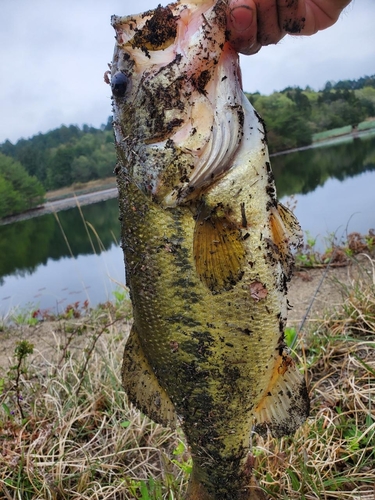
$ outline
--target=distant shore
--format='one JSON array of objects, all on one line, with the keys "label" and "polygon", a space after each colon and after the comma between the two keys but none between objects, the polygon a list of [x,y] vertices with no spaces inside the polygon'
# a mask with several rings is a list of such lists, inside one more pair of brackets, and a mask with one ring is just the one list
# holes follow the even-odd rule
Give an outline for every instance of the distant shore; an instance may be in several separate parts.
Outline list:
[{"label": "distant shore", "polygon": [[341,135],[314,142],[309,145],[302,147],[286,150],[270,154],[270,157],[274,157],[291,153],[325,146],[329,146],[352,140],[358,138],[363,138],[369,136],[375,135],[375,127],[370,129],[361,131],[356,131]]},{"label": "distant shore", "polygon": [[43,205],[23,213],[8,217],[0,221],[0,225],[5,225],[24,220],[69,209],[78,206],[83,206],[115,198],[118,192],[116,187],[72,196],[67,198],[57,199],[52,201],[48,201]]},{"label": "distant shore", "polygon": [[[83,206],[115,198],[118,194],[117,187],[108,187],[108,180],[101,186],[99,183],[95,189],[91,188],[89,192],[85,192],[85,188],[81,187],[76,193],[73,188],[69,193],[59,194],[51,196],[51,193],[47,193],[47,201],[42,205],[26,212],[5,218],[0,221],[0,226],[48,214],[65,210],[79,206]],[[324,140],[317,141],[307,146],[286,150],[271,154],[270,157],[274,157],[315,148],[332,145],[352,140],[356,138],[360,138],[375,135],[375,128],[366,130],[353,132],[339,136],[328,138]]]}]

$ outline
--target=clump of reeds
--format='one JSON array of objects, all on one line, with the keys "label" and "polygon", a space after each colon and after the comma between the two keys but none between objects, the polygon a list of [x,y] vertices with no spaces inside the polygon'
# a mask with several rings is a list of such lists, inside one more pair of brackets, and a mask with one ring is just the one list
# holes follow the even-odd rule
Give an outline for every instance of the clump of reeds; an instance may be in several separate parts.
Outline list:
[{"label": "clump of reeds", "polygon": [[[122,353],[129,328],[129,304],[124,301],[124,307],[108,305],[89,312],[83,317],[70,317],[26,328],[45,328],[46,349],[33,347],[28,340],[21,340],[15,347],[11,363],[0,376],[0,497],[7,499],[57,499],[170,500],[182,498],[192,465],[180,431],[169,431],[151,422],[128,404],[120,379]],[[375,493],[375,272],[373,261],[351,286],[342,287],[343,307],[333,311],[300,338],[297,353],[310,384],[312,401],[311,417],[295,436],[279,439],[253,437],[254,469],[259,483],[270,499],[324,499],[373,500]]]}]

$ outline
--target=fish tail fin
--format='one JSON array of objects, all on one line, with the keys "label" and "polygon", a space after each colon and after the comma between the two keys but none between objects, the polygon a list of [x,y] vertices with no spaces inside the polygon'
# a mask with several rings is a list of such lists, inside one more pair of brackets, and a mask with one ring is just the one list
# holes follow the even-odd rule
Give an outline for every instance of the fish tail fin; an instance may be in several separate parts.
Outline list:
[{"label": "fish tail fin", "polygon": [[255,411],[255,431],[264,436],[269,430],[274,437],[279,437],[292,434],[300,427],[309,415],[310,405],[306,383],[304,378],[298,369],[294,361],[286,350],[276,360],[272,376],[267,388]]},{"label": "fish tail fin", "polygon": [[189,479],[188,487],[186,495],[185,500],[213,500],[214,497],[207,490],[200,480],[196,476],[194,473],[194,465],[193,470]]},{"label": "fish tail fin", "polygon": [[143,351],[137,331],[133,324],[125,349],[122,368],[122,382],[130,401],[147,416],[156,422],[168,427],[174,428],[176,423],[176,416],[173,404],[165,391],[160,385]]}]

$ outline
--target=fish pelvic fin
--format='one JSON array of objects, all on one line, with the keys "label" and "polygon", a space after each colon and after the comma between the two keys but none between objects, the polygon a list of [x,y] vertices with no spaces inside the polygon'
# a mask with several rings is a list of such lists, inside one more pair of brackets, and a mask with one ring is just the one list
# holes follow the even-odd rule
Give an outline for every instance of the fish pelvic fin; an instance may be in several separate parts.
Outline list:
[{"label": "fish pelvic fin", "polygon": [[302,244],[303,238],[303,234],[300,226],[294,214],[286,207],[282,204],[278,202],[276,206],[272,207],[270,213],[270,221],[272,241],[276,248],[280,261],[281,259],[285,274],[289,277],[291,276],[292,268],[294,263],[294,259],[290,249],[291,246],[297,248]]},{"label": "fish pelvic fin", "polygon": [[203,204],[197,216],[194,234],[193,248],[195,261],[197,272],[201,280],[212,293],[220,293],[224,291],[232,289],[243,276],[243,266],[245,254],[241,231],[234,222],[231,221],[220,205],[211,208]]},{"label": "fish pelvic fin", "polygon": [[302,425],[309,415],[310,407],[310,403],[305,380],[288,352],[284,351],[276,360],[272,376],[268,386],[264,394],[255,411],[255,431],[261,435],[265,436],[269,430],[274,437],[279,437],[292,434]]},{"label": "fish pelvic fin", "polygon": [[128,396],[130,401],[140,410],[151,419],[167,427],[174,428],[177,420],[174,406],[166,392],[160,385],[144,353],[140,343],[138,333],[134,324],[126,344],[123,358],[122,371],[122,383]]}]

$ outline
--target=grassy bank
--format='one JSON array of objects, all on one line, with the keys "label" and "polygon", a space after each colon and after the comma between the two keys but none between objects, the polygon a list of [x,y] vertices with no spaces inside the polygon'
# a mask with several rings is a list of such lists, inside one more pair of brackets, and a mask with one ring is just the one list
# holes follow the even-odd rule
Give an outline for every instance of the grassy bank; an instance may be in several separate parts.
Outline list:
[{"label": "grassy bank", "polygon": [[90,181],[86,183],[75,183],[70,186],[56,190],[46,192],[46,201],[50,202],[63,199],[68,198],[84,194],[92,193],[116,187],[116,181],[114,176],[106,178]]},{"label": "grassy bank", "polygon": [[[128,404],[120,379],[121,357],[131,321],[131,309],[125,293],[119,293],[115,304],[106,304],[93,310],[73,304],[60,317],[50,317],[39,311],[19,318],[13,326],[2,325],[2,344],[8,346],[2,357],[0,380],[0,497],[7,499],[85,499],[142,500],[181,499],[192,466],[181,431],[171,431],[153,423]],[[350,285],[336,284],[342,294],[342,305],[339,309],[327,310],[322,320],[310,322],[298,336],[293,328],[287,331],[289,342],[296,340],[296,355],[309,382],[312,405],[311,416],[303,427],[292,437],[264,440],[254,435],[252,454],[257,478],[270,499],[373,499],[375,470],[375,262],[366,255],[365,265],[352,262],[357,278]]]}]

